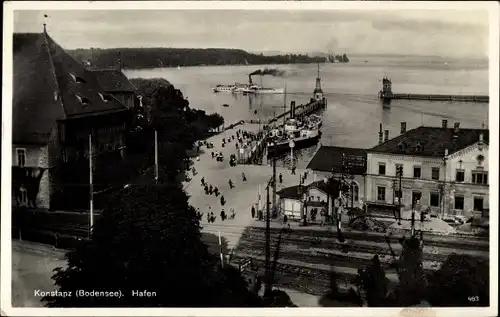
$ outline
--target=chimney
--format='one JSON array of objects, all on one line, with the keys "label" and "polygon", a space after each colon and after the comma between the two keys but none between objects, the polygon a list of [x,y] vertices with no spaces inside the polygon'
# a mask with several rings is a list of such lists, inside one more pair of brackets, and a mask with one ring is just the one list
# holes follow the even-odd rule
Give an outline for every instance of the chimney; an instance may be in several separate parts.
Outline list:
[{"label": "chimney", "polygon": [[379,130],[380,134],[381,133],[383,132],[382,123],[380,123]]},{"label": "chimney", "polygon": [[401,122],[401,134],[404,134],[406,131],[406,122]]},{"label": "chimney", "polygon": [[385,130],[384,133],[385,131],[384,138],[384,142],[387,142],[389,139],[389,130]]},{"label": "chimney", "polygon": [[442,121],[442,128],[447,128],[447,121],[448,120],[444,119]]},{"label": "chimney", "polygon": [[379,144],[382,144],[383,142],[383,133],[381,132],[379,132]]}]

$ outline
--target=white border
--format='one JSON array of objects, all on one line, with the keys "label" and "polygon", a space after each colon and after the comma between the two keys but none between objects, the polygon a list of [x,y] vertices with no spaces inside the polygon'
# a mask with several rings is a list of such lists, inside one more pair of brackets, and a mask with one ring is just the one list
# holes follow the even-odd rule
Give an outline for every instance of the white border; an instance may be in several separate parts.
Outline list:
[{"label": "white border", "polygon": [[[105,2],[86,2],[25,1],[21,2],[6,2],[4,6],[3,51],[2,136],[2,184],[1,199],[2,203],[1,224],[1,311],[9,316],[148,316],[174,316],[178,315],[201,316],[301,316],[305,315],[324,316],[392,316],[400,315],[437,316],[496,316],[498,312],[498,265],[496,260],[498,255],[498,162],[499,58],[499,6],[497,2],[482,2],[478,1],[462,2],[373,2],[279,1],[270,2],[264,1],[232,1],[226,2],[212,1],[200,1],[184,2],[178,1],[156,2],[149,1]],[[11,308],[11,185],[12,151],[11,147],[12,89],[12,50],[13,10],[117,10],[145,9],[164,10],[182,9],[187,10],[299,10],[382,10],[386,11],[408,9],[452,10],[467,11],[480,9],[489,10],[489,84],[490,99],[489,118],[490,140],[490,208],[491,212],[490,263],[490,296],[491,306],[487,308],[463,308],[455,309],[437,308],[411,309],[339,308],[250,309],[196,309],[192,308],[162,309],[157,308],[95,309],[18,308]]]}]

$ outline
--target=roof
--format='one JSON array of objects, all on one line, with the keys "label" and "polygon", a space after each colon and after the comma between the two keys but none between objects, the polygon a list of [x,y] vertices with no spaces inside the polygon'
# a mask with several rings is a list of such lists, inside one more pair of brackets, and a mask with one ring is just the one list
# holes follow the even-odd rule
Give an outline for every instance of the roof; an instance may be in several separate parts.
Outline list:
[{"label": "roof", "polygon": [[483,140],[487,145],[489,142],[489,130],[485,129],[465,129],[459,128],[456,132],[456,137],[454,140],[455,128],[429,127],[418,127],[396,137],[372,148],[368,152],[375,152],[397,154],[421,156],[434,157],[443,157],[445,154],[445,149],[448,149],[448,155],[461,150],[479,141],[481,132],[483,135]]},{"label": "roof", "polygon": [[[299,185],[294,185],[296,186],[292,186],[284,188],[277,192],[277,196],[278,195],[282,198],[300,199],[301,195],[299,193]],[[328,193],[329,192],[327,184],[323,181],[317,181],[305,186],[308,190],[311,188],[316,188],[324,192],[324,193]],[[331,195],[336,195],[338,191],[331,192],[331,190],[330,189]],[[337,179],[332,181],[337,182]]]},{"label": "roof", "polygon": [[[111,97],[106,103],[99,94],[107,95],[99,84],[95,75],[72,57],[46,33],[15,33],[13,37],[13,143],[25,143],[42,144],[47,143],[52,129],[55,125],[57,120],[68,119],[75,116],[83,116],[103,112],[127,110],[125,106],[115,98]],[[78,98],[85,98],[89,101],[84,105]],[[76,82],[73,76],[83,79],[81,83]]]},{"label": "roof", "polygon": [[92,73],[96,76],[99,83],[103,90],[107,92],[135,92],[136,88],[132,84],[122,71],[117,69],[91,69]]},{"label": "roof", "polygon": [[363,175],[366,171],[366,159],[367,155],[365,149],[328,146],[321,146],[309,163],[306,169],[311,169],[317,171],[340,173],[342,172],[342,153],[346,155],[347,162],[351,165],[351,173],[357,175]]}]

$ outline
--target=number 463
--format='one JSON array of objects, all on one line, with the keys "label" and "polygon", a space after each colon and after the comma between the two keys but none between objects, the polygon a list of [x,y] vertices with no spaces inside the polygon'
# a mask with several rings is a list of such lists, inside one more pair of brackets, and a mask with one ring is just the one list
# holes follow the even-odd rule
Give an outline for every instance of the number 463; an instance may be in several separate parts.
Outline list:
[{"label": "number 463", "polygon": [[469,302],[478,302],[479,300],[479,296],[469,296],[468,299]]}]

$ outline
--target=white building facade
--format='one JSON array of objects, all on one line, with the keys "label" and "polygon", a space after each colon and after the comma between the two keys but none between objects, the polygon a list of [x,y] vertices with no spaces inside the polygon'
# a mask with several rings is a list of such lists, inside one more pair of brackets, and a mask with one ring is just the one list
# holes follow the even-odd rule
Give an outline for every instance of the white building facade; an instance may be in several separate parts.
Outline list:
[{"label": "white building facade", "polygon": [[[404,150],[399,153],[395,153],[390,146],[381,145],[367,151],[367,169],[366,198],[367,202],[382,204],[398,204],[401,197],[401,205],[403,210],[410,210],[413,204],[416,209],[430,211],[430,215],[442,218],[451,218],[455,217],[466,218],[482,216],[487,217],[489,209],[488,160],[488,146],[484,139],[487,130],[483,132],[471,129],[463,131],[456,130],[453,138],[464,137],[468,142],[460,142],[452,139],[449,143],[438,140],[444,149],[442,155],[438,151],[431,155],[423,149],[426,145],[418,144],[410,150]],[[397,166],[402,166],[403,172],[401,179],[397,172]],[[459,145],[469,143],[464,148]],[[404,134],[398,138],[405,139]],[[421,127],[410,132],[425,128]],[[401,139],[397,145],[401,146]],[[403,146],[410,147],[409,143]]]}]

